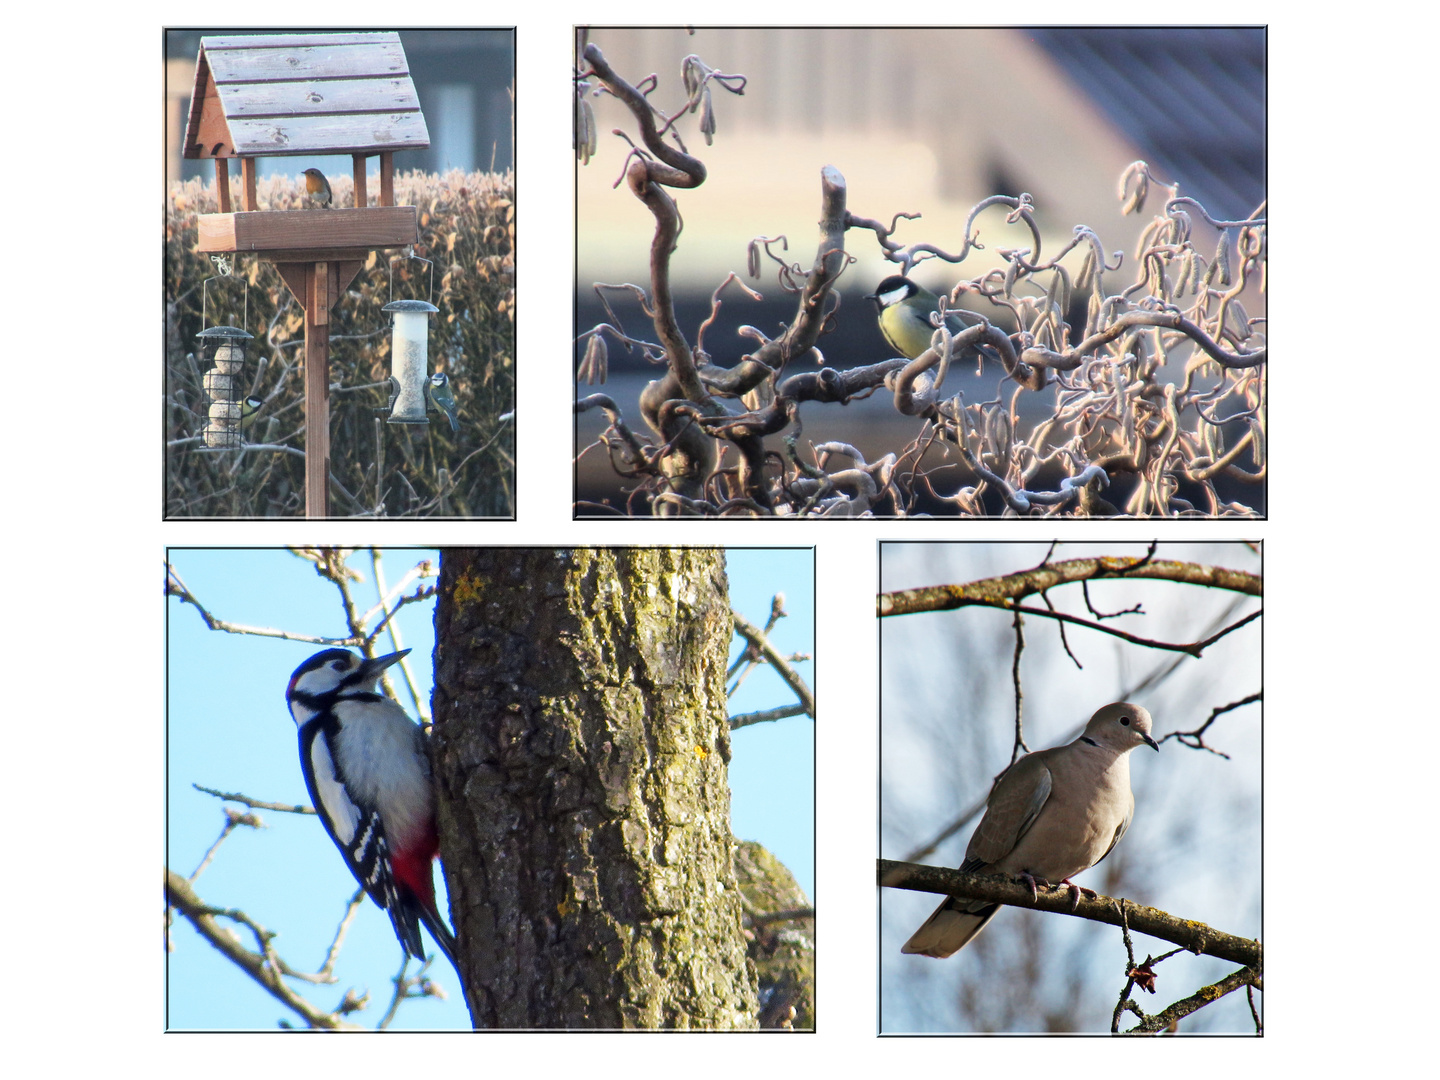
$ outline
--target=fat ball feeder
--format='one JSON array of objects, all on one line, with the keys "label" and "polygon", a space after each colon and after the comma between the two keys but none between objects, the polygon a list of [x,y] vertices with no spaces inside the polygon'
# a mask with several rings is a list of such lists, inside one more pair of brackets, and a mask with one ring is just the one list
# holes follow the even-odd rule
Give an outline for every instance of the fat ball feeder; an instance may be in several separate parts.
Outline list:
[{"label": "fat ball feeder", "polygon": [[[208,398],[207,421],[202,433],[203,447],[207,450],[239,449],[244,443],[241,431],[243,395],[241,391],[242,378],[246,357],[246,341],[254,338],[245,328],[228,325],[209,325],[209,284],[229,275],[229,260],[216,260],[221,270],[220,275],[206,278],[202,287],[202,331],[197,335],[202,347],[202,358],[210,360],[213,365],[203,374],[203,386]],[[240,323],[248,322],[248,282],[245,282],[245,298]]]}]

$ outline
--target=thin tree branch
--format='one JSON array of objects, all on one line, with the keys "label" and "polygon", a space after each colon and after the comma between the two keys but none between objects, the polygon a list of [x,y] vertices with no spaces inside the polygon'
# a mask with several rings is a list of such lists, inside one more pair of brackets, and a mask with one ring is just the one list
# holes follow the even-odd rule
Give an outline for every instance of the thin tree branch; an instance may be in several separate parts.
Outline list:
[{"label": "thin tree branch", "polygon": [[1012,601],[998,601],[994,602],[977,600],[960,606],[983,606],[1045,617],[1089,628],[1121,639],[1136,645],[1168,651],[1183,652],[1194,657],[1200,657],[1205,649],[1223,637],[1261,616],[1264,612],[1256,611],[1203,640],[1191,643],[1170,643],[1141,637],[1096,622],[1053,610],[1040,609],[1016,604]]},{"label": "thin tree branch", "polygon": [[226,820],[219,835],[188,879],[193,883],[207,867],[220,847],[234,829],[242,825],[255,828],[264,828],[263,824],[257,815],[249,814],[242,814],[227,807],[225,811]]},{"label": "thin tree branch", "polygon": [[730,717],[728,723],[731,730],[735,730],[760,723],[776,721],[798,715],[810,715],[803,703],[762,710]]},{"label": "thin tree branch", "polygon": [[735,628],[751,645],[759,650],[765,658],[796,694],[807,715],[815,719],[815,701],[813,693],[805,681],[771,643],[763,633],[740,614],[732,611]]},{"label": "thin tree branch", "polygon": [[168,561],[165,565],[167,573],[165,595],[174,596],[183,602],[194,606],[209,629],[230,633],[274,638],[330,646],[357,646],[363,643],[363,634],[340,638],[292,633],[272,628],[248,626],[219,619],[210,613],[188,589]]},{"label": "thin tree branch", "polygon": [[1076,906],[1067,888],[1043,890],[1033,900],[1029,888],[1002,877],[961,872],[957,870],[879,859],[877,863],[877,882],[880,886],[963,897],[1068,915],[1117,926],[1127,923],[1131,929],[1180,945],[1192,952],[1214,956],[1261,970],[1262,943],[1220,931],[1193,920],[1178,918],[1160,910],[1125,901],[1125,917],[1121,918],[1119,900],[1101,895],[1095,898],[1081,897]]},{"label": "thin tree branch", "polygon": [[1020,665],[1025,643],[1022,614],[1017,609],[1013,616],[1013,626],[1015,638],[1012,666],[1012,678],[1014,690],[1014,738],[1011,761],[1012,766],[1023,753],[1029,753],[1029,748],[1024,739],[1023,720],[1023,692],[1020,675]]},{"label": "thin tree branch", "polygon": [[236,801],[253,808],[273,810],[279,812],[314,815],[316,811],[310,807],[298,804],[276,803],[259,800],[237,793],[227,793],[192,783],[192,787],[204,793],[229,801]]},{"label": "thin tree branch", "polygon": [[1060,585],[1078,581],[1118,578],[1161,580],[1232,590],[1254,596],[1263,595],[1263,579],[1258,575],[1226,568],[1148,558],[1102,557],[1055,563],[1014,574],[957,585],[941,585],[881,594],[877,599],[877,615],[884,617],[928,611],[942,611],[980,604],[999,606],[1001,601],[1013,601]]},{"label": "thin tree branch", "polygon": [[1263,691],[1258,691],[1241,699],[1226,705],[1214,708],[1207,720],[1195,730],[1186,732],[1171,732],[1161,740],[1173,738],[1189,748],[1203,749],[1229,760],[1229,755],[1208,746],[1203,739],[1204,733],[1218,717],[1232,710],[1263,700]]},{"label": "thin tree branch", "polygon": [[747,913],[746,917],[752,926],[760,926],[776,922],[815,919],[815,907],[803,907],[780,910],[768,913]]},{"label": "thin tree branch", "polygon": [[[234,933],[220,926],[215,917],[222,910],[210,907],[201,900],[184,877],[166,867],[165,886],[167,903],[179,911],[208,942],[245,972],[269,993],[303,1018],[311,1027],[332,1030],[360,1030],[359,1026],[342,1021],[336,1014],[319,1009],[288,987],[283,981],[277,964],[272,962],[273,956],[250,952],[240,944]],[[236,918],[240,913],[224,911],[225,916]],[[266,933],[251,923],[251,928],[259,934]]]},{"label": "thin tree branch", "polygon": [[1245,966],[1214,984],[1201,988],[1188,997],[1176,1002],[1160,1013],[1144,1018],[1139,1025],[1123,1033],[1125,1035],[1146,1035],[1164,1031],[1186,1016],[1243,986],[1263,989],[1261,975],[1255,967]]}]

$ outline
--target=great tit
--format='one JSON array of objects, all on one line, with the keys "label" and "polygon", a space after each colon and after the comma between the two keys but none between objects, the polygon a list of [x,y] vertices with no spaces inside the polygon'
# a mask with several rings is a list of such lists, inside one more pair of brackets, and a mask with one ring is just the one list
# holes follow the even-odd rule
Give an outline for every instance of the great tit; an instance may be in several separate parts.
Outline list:
[{"label": "great tit", "polygon": [[249,429],[256,419],[264,403],[262,399],[255,397],[246,397],[241,406],[240,430],[244,431]]},{"label": "great tit", "polygon": [[438,409],[447,415],[453,432],[458,432],[457,405],[449,384],[448,376],[443,372],[438,372],[430,376],[428,389],[432,401]]},{"label": "great tit", "polygon": [[[879,327],[890,346],[906,358],[914,359],[929,348],[935,329],[930,322],[931,314],[939,310],[939,297],[909,279],[896,274],[881,281],[875,294],[865,296],[877,303]],[[946,320],[947,327],[953,335],[981,321],[980,316],[962,309],[947,309]],[[999,361],[999,355],[990,346],[981,346],[979,352],[988,359]],[[973,351],[966,349],[966,356],[974,356]]]}]

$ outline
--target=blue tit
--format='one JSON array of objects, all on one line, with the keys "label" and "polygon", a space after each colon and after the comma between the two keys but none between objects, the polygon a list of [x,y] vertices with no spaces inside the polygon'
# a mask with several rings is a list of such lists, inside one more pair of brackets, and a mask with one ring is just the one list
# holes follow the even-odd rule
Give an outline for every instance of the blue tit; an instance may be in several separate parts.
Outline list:
[{"label": "blue tit", "polygon": [[241,406],[240,430],[244,431],[250,428],[258,416],[264,403],[262,399],[255,397],[246,397]]},{"label": "blue tit", "polygon": [[389,391],[388,412],[393,413],[396,401],[400,395],[401,391],[401,385],[397,379],[392,376],[388,379],[389,385]]},{"label": "blue tit", "polygon": [[[931,314],[939,310],[939,297],[904,276],[894,275],[882,280],[874,294],[864,297],[876,301],[878,308],[878,324],[886,340],[897,353],[909,359],[916,358],[929,348],[935,330],[930,321]],[[952,335],[981,322],[980,316],[962,309],[949,308],[946,314],[946,325]],[[1000,358],[993,348],[982,346],[979,351],[987,358],[998,362]],[[966,349],[965,355],[973,358],[974,350]]]},{"label": "blue tit", "polygon": [[458,432],[459,428],[457,417],[457,405],[449,384],[448,376],[443,372],[438,372],[429,377],[428,390],[432,403],[441,411],[447,415],[453,432]]}]

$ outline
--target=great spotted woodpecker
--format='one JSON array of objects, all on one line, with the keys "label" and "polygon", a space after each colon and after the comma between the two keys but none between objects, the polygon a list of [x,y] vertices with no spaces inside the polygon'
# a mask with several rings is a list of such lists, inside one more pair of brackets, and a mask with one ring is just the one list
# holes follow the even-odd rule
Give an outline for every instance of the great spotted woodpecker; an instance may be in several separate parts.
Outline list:
[{"label": "great spotted woodpecker", "polygon": [[366,660],[344,649],[329,649],[313,655],[294,671],[287,689],[287,703],[299,730],[300,756],[306,783],[319,817],[359,883],[391,919],[397,938],[410,956],[425,959],[418,923],[423,922],[458,973],[454,938],[437,911],[431,865],[438,849],[434,795],[424,736],[399,705],[375,690],[382,671],[403,658],[410,650]]}]

